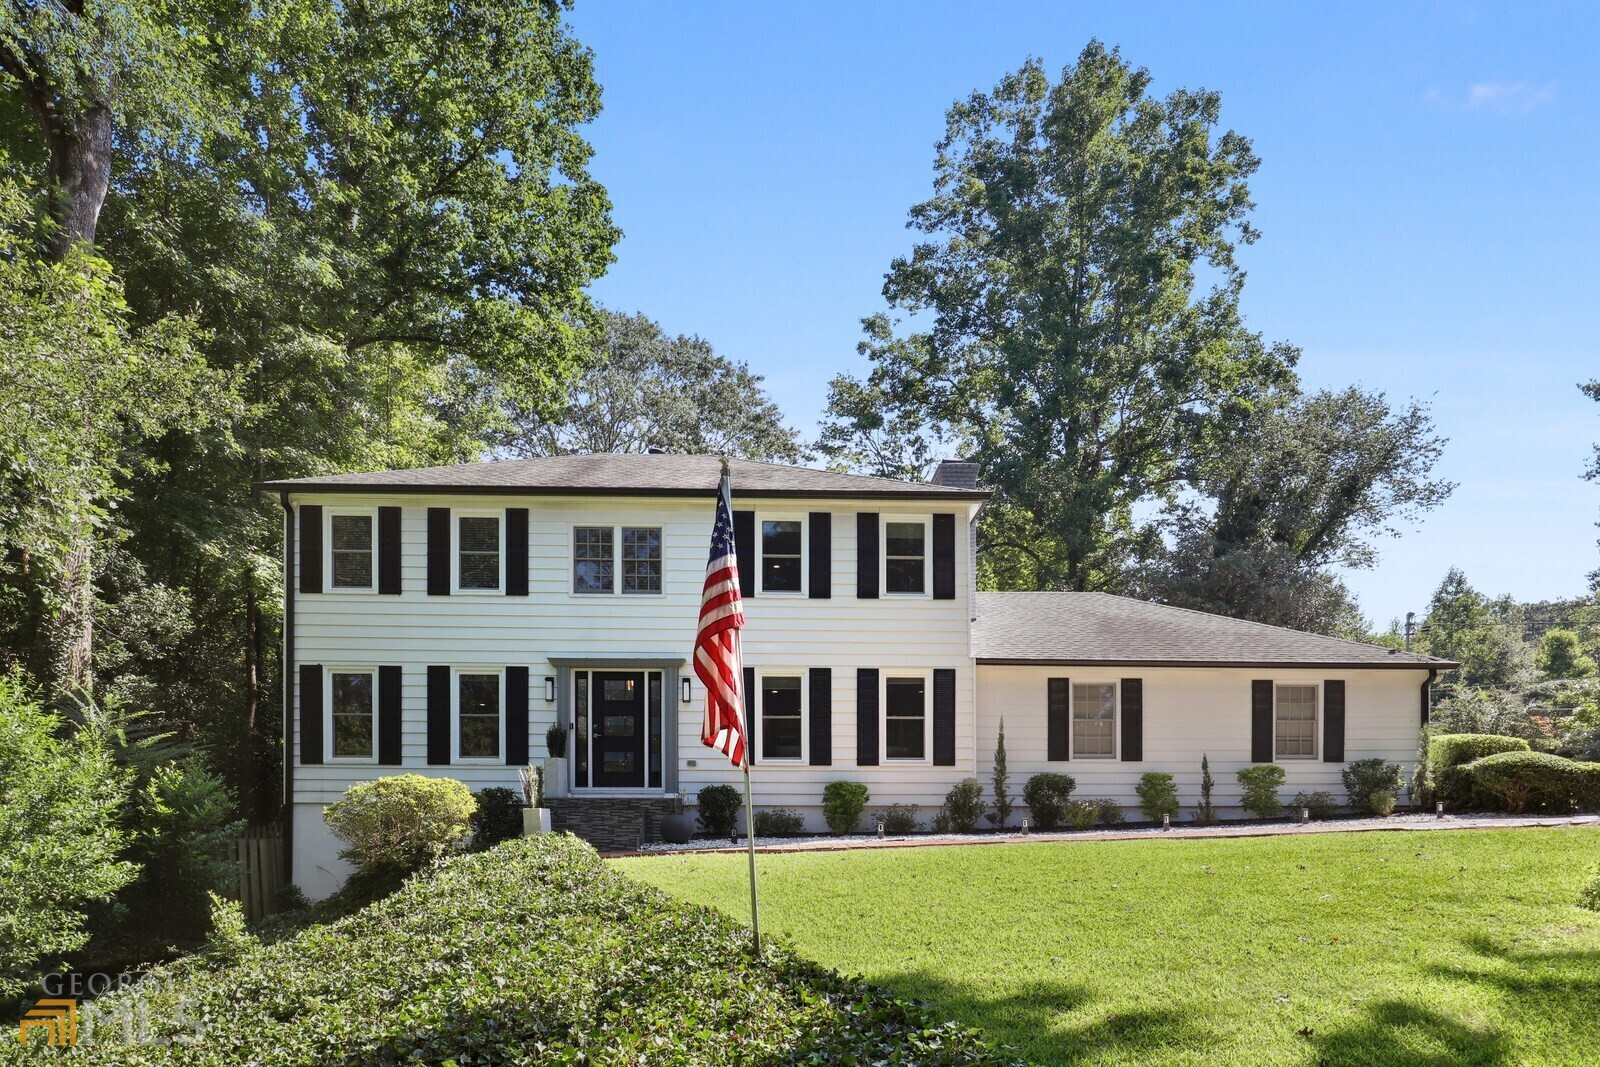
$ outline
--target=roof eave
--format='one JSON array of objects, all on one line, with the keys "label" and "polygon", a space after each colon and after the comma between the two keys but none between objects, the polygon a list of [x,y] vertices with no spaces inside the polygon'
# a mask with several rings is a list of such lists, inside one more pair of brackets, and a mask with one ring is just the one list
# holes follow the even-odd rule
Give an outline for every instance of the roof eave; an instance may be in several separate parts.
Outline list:
[{"label": "roof eave", "polygon": [[[515,495],[538,496],[620,496],[697,498],[715,496],[716,488],[554,486],[336,483],[326,482],[270,481],[253,483],[256,491],[266,493],[345,493],[411,495]],[[992,496],[986,491],[966,490],[764,489],[735,489],[737,498],[850,498],[880,500],[933,500],[984,503]]]},{"label": "roof eave", "polygon": [[1015,666],[1197,668],[1344,670],[1365,669],[1392,670],[1447,670],[1459,667],[1458,663],[1442,660],[1354,661],[1244,660],[1204,660],[1136,659],[1121,658],[1113,659],[990,657],[978,656],[975,662],[981,666]]}]

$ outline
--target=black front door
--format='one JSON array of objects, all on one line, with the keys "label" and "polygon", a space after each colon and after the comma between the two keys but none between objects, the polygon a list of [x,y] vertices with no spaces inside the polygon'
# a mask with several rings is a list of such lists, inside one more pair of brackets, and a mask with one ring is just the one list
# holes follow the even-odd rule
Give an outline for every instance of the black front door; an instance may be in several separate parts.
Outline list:
[{"label": "black front door", "polygon": [[646,732],[645,699],[645,675],[641,672],[595,672],[593,676],[592,752],[594,785],[603,788],[638,788],[645,786],[644,769]]}]

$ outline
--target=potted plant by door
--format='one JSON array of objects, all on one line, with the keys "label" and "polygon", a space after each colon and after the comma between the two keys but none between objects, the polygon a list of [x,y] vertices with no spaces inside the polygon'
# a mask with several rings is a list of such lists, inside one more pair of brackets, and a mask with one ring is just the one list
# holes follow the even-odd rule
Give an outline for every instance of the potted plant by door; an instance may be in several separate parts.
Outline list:
[{"label": "potted plant by door", "polygon": [[526,805],[523,810],[523,836],[529,836],[539,833],[549,833],[551,829],[551,810],[543,806],[543,768],[531,764],[520,772],[523,792]]},{"label": "potted plant by door", "polygon": [[558,721],[547,730],[546,741],[548,756],[544,762],[544,782],[547,796],[554,798],[563,798],[568,796],[569,781],[566,754],[567,750],[568,728]]}]

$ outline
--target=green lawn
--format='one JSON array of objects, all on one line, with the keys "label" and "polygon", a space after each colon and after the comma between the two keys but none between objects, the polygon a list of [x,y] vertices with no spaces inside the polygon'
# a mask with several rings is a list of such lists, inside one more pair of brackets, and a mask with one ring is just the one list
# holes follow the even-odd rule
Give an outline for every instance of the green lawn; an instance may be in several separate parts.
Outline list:
[{"label": "green lawn", "polygon": [[[923,999],[1041,1063],[1425,1065],[1486,1064],[1600,1064],[1600,916],[1574,906],[1585,866],[1600,857],[1600,829],[1356,833],[1272,838],[1070,843],[760,855],[763,926],[815,960]],[[625,873],[748,920],[747,860],[740,854],[615,860]]]}]

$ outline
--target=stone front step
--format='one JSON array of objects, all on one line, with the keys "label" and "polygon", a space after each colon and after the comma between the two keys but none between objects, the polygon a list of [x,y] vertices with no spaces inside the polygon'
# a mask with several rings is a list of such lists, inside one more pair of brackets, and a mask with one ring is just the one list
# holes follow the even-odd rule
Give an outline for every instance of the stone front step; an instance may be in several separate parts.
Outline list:
[{"label": "stone front step", "polygon": [[633,850],[642,844],[660,841],[660,819],[676,811],[678,802],[675,798],[657,797],[569,797],[544,799],[551,812],[551,829],[555,832],[569,832],[603,851]]}]

